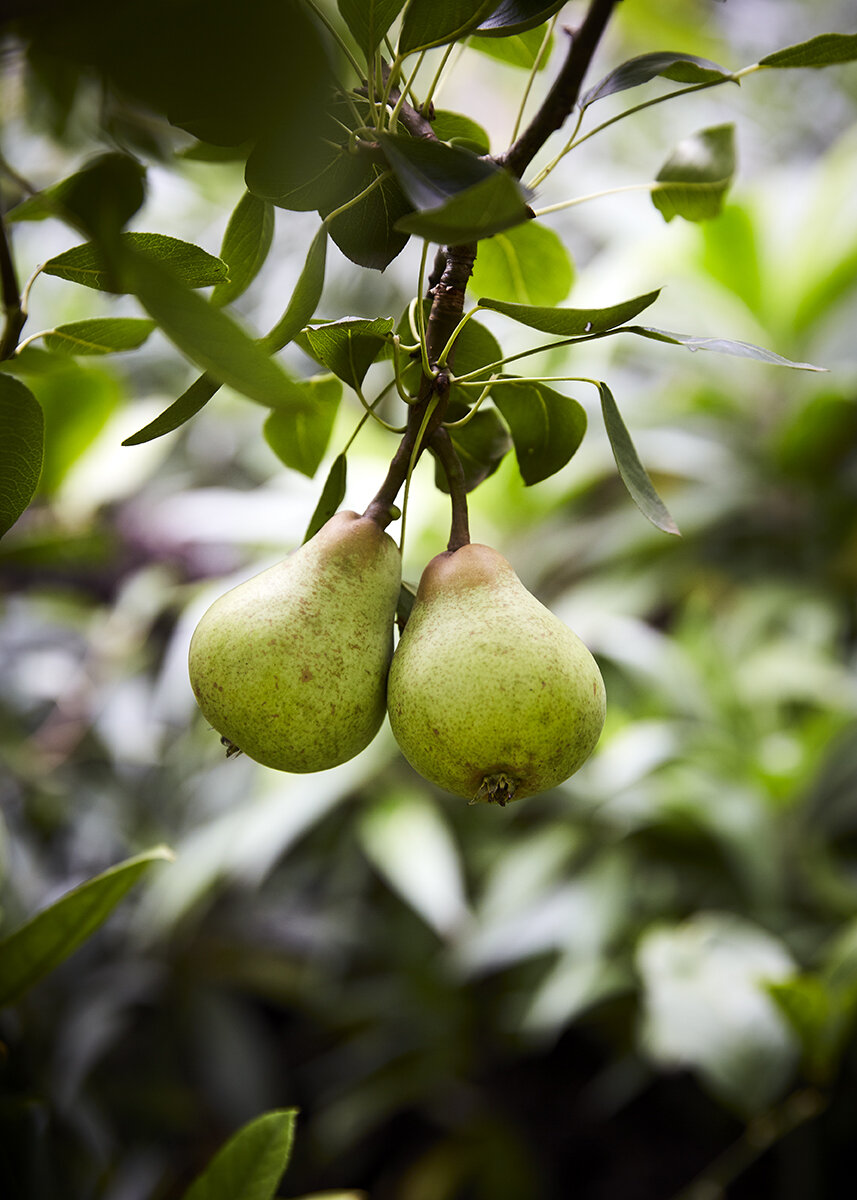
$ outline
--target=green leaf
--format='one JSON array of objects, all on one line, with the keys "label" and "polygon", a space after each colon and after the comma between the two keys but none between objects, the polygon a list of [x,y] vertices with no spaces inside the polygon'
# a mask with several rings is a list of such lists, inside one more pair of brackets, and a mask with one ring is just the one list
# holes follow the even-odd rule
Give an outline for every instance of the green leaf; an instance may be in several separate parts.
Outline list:
[{"label": "green leaf", "polygon": [[345,454],[340,454],[335,459],[328,474],[320,498],[312,516],[303,540],[305,544],[337,511],[345,496],[347,472],[347,462]]},{"label": "green leaf", "polygon": [[123,862],[73,889],[0,942],[0,1005],[11,1004],[74,952],[104,921],[137,880],[156,861],[172,860],[172,853],[165,847],[161,846],[135,856]]},{"label": "green leaf", "polygon": [[[408,235],[400,230],[399,222],[412,208],[396,178],[388,176],[359,202],[330,220],[328,226],[330,236],[345,256],[358,265],[383,271],[407,244]],[[383,174],[378,164],[365,162],[357,155],[344,160],[344,173],[340,181],[345,186],[334,201],[324,203],[318,209],[326,219],[340,206],[359,194]]]},{"label": "green leaf", "polygon": [[[464,376],[498,361],[503,357],[499,343],[490,331],[474,319],[470,319],[464,326],[455,342],[452,361],[455,374]],[[420,385],[421,365],[418,359],[412,359],[402,370],[402,380],[409,394],[416,395]],[[475,397],[468,390],[453,383],[450,395],[450,404],[464,405],[465,411]],[[404,342],[410,342],[410,328],[407,310],[401,320],[397,331]],[[426,298],[423,302],[426,319],[432,302]]]},{"label": "green leaf", "polygon": [[26,509],[37,487],[42,467],[44,447],[44,419],[41,407],[32,392],[20,381],[6,374],[0,374],[0,538],[6,533]]},{"label": "green leaf", "polygon": [[232,213],[225,232],[219,258],[227,265],[229,279],[215,286],[210,302],[219,306],[230,303],[242,294],[257,276],[268,255],[272,243],[274,228],[274,214],[272,204],[246,191]]},{"label": "green leaf", "polygon": [[469,47],[509,65],[531,71],[538,61],[537,71],[544,70],[553,47],[553,37],[549,38],[547,46],[540,58],[545,30],[538,28],[534,28],[528,32],[506,37],[492,37],[472,36],[468,41]]},{"label": "green leaf", "polygon": [[607,96],[641,85],[658,76],[686,84],[702,83],[732,79],[732,73],[711,60],[679,52],[653,52],[632,58],[614,69],[585,93],[579,103],[581,110]]},{"label": "green leaf", "polygon": [[524,380],[498,383],[492,387],[491,397],[510,428],[520,473],[526,485],[530,486],[547,478],[563,468],[578,449],[586,430],[587,420],[585,411],[577,401],[559,393],[544,384]]},{"label": "green leaf", "polygon": [[145,168],[137,160],[126,154],[108,153],[93,159],[78,172],[17,205],[8,215],[8,220],[38,220],[54,217],[66,220],[91,236],[113,238],[142,204],[144,199]]},{"label": "green leaf", "polygon": [[765,68],[818,68],[857,60],[857,34],[825,33],[807,41],[783,49],[768,55],[761,59],[758,65]]},{"label": "green leaf", "polygon": [[398,46],[399,53],[403,55],[454,42],[475,30],[483,19],[496,7],[496,0],[410,0],[405,11]]},{"label": "green leaf", "polygon": [[442,204],[401,218],[395,224],[396,229],[442,244],[461,244],[485,238],[530,219],[533,215],[526,202],[529,193],[506,171],[498,169],[495,173],[463,191],[459,192]]},{"label": "green leaf", "polygon": [[337,378],[322,377],[306,381],[301,385],[307,392],[312,407],[303,412],[294,413],[274,412],[264,422],[264,436],[274,452],[286,466],[298,471],[310,478],[314,477],[327,449],[342,394],[342,384]]},{"label": "green leaf", "polygon": [[484,240],[480,245],[469,287],[474,294],[489,295],[503,301],[554,308],[568,295],[574,276],[573,265],[562,239],[552,230],[537,221],[530,221]]},{"label": "green leaf", "polygon": [[835,1064],[844,1042],[851,1033],[857,993],[853,986],[848,989],[834,989],[818,976],[806,974],[767,984],[767,990],[800,1040],[804,1055],[812,1072],[825,1076]]},{"label": "green leaf", "polygon": [[752,359],[774,365],[818,372],[826,372],[827,368],[819,367],[809,363],[792,361],[769,350],[744,342],[720,338],[695,337],[678,333],[665,331],[651,327],[629,326],[614,331],[618,333],[627,332],[661,342],[685,346],[692,352],[703,350]]},{"label": "green leaf", "polygon": [[378,356],[385,345],[386,335],[392,332],[394,325],[394,318],[373,318],[344,317],[339,320],[309,327],[305,335],[311,352],[318,362],[325,366],[351,387],[358,390],[370,365]]},{"label": "green leaf", "polygon": [[734,125],[726,124],[705,129],[682,141],[656,176],[659,185],[651,193],[652,202],[668,223],[677,215],[691,221],[699,221],[718,216],[735,172]]},{"label": "green leaf", "polygon": [[231,386],[244,395],[268,407],[301,410],[307,402],[300,389],[257,343],[223,312],[215,308],[188,288],[162,264],[144,254],[126,251],[126,275],[129,286],[164,333],[184,354],[216,379]]},{"label": "green leaf", "polygon": [[[492,409],[481,409],[459,428],[449,427],[448,432],[462,465],[465,481],[465,489],[468,493],[495,472],[513,444],[508,430],[496,411]],[[445,473],[439,461],[435,463],[435,484],[443,493],[449,491]]]},{"label": "green leaf", "polygon": [[287,1167],[291,1153],[297,1109],[283,1109],[266,1113],[243,1126],[217,1153],[207,1167],[184,1194],[183,1200],[273,1200],[283,1173]]},{"label": "green leaf", "polygon": [[[178,279],[190,287],[198,288],[222,283],[229,278],[226,263],[193,244],[162,234],[139,232],[126,232],[121,235],[120,245],[145,254],[168,266]],[[119,291],[121,282],[112,276],[97,245],[89,242],[72,248],[50,259],[42,269],[43,273],[54,276],[101,291]]]},{"label": "green leaf", "polygon": [[220,383],[206,374],[196,379],[184,393],[155,419],[135,433],[122,441],[122,446],[130,446],[141,444],[162,436],[178,428],[201,410],[220,388]]},{"label": "green leaf", "polygon": [[561,9],[565,0],[551,0],[547,3],[543,0],[502,0],[478,28],[479,34],[486,37],[505,38],[523,33],[545,22]]},{"label": "green leaf", "polygon": [[631,497],[642,513],[657,527],[665,532],[678,535],[678,528],[663,502],[660,498],[640,461],[626,426],[623,421],[609,387],[603,382],[599,386],[604,423],[620,476]]},{"label": "green leaf", "polygon": [[483,127],[468,117],[462,114],[448,110],[437,110],[432,121],[432,127],[438,139],[445,142],[459,143],[478,154],[487,154],[490,150],[490,139]]},{"label": "green leaf", "polygon": [[82,355],[99,355],[135,349],[144,343],[155,327],[154,321],[140,318],[96,318],[61,325],[44,335],[44,344],[49,351],[73,356]]},{"label": "green leaf", "polygon": [[404,0],[337,0],[339,10],[349,29],[369,62],[380,43],[404,5]]},{"label": "green leaf", "polygon": [[378,136],[387,159],[408,198],[416,209],[432,209],[474,185],[501,173],[501,168],[479,157],[471,151],[437,141],[383,133]]},{"label": "green leaf", "polygon": [[323,224],[311,242],[304,266],[289,304],[281,319],[261,341],[261,345],[271,353],[277,352],[289,344],[307,324],[314,314],[322,293],[325,273],[327,238],[327,228]]},{"label": "green leaf", "polygon": [[654,303],[660,293],[659,289],[602,309],[579,309],[548,307],[537,307],[480,297],[478,303],[480,307],[499,312],[526,326],[560,337],[575,337],[604,332],[624,323]]}]

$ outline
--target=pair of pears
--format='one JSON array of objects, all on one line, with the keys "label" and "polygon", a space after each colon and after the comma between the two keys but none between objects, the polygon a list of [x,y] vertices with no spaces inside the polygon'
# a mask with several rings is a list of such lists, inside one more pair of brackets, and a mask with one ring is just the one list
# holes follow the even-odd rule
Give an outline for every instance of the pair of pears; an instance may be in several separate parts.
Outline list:
[{"label": "pair of pears", "polygon": [[200,709],[224,740],[266,766],[289,772],[311,772],[333,767],[355,756],[374,738],[388,710],[393,733],[409,763],[428,780],[466,799],[505,802],[546,790],[572,775],[593,750],[605,719],[605,691],[597,665],[582,641],[526,590],[507,561],[491,547],[473,544],[440,554],[426,566],[405,631],[393,653],[393,625],[400,591],[401,563],[397,545],[374,521],[352,512],[340,512],[293,555],[223,595],[204,614],[191,640],[189,674]]}]

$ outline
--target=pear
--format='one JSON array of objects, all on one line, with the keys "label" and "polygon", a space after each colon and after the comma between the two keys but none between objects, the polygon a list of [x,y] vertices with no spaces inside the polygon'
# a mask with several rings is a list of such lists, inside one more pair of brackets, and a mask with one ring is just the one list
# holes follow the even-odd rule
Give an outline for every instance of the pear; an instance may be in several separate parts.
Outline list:
[{"label": "pear", "polygon": [[283,771],[302,773],[328,769],[353,757],[373,740],[384,717],[386,679],[392,652],[393,622],[400,588],[401,564],[397,544],[374,522],[353,512],[339,512],[294,554],[224,594],[205,612],[191,639],[188,674],[201,710],[233,754],[238,748],[261,764]]},{"label": "pear", "polygon": [[506,559],[489,546],[469,544],[436,556],[424,570],[410,616],[392,660],[388,684],[388,712],[394,736],[408,761],[426,779],[471,801],[505,802],[547,790],[572,775],[588,757],[598,741],[605,717],[605,689],[598,667],[584,643],[525,588]]}]

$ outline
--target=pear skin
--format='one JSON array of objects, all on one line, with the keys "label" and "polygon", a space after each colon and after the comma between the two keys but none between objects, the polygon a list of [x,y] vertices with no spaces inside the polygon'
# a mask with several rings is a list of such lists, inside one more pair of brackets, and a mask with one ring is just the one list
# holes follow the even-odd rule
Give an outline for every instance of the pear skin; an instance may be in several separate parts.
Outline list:
[{"label": "pear skin", "polygon": [[394,654],[388,682],[388,711],[393,732],[407,760],[426,779],[469,800],[501,803],[544,791],[567,779],[585,762],[597,743],[605,718],[605,688],[598,668],[585,644],[526,589],[506,559],[489,546],[470,544],[435,557],[425,568],[408,622]]},{"label": "pear skin", "polygon": [[199,706],[213,728],[258,763],[279,770],[298,773],[319,771],[347,761],[368,745],[379,729],[385,710],[386,679],[392,652],[393,622],[400,588],[401,562],[397,545],[376,523],[353,512],[340,512],[330,519],[316,535],[286,559],[226,593],[205,612],[192,637],[189,655],[189,675]]}]

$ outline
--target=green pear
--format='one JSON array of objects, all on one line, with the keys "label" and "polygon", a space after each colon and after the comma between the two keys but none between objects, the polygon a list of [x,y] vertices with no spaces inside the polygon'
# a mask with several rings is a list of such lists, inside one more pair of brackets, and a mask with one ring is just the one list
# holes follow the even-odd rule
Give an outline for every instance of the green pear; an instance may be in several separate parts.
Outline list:
[{"label": "green pear", "polygon": [[406,758],[419,773],[442,788],[475,801],[507,802],[549,789],[572,775],[595,749],[605,718],[605,689],[598,667],[584,643],[527,590],[504,557],[488,546],[472,544],[436,556],[425,568],[408,622],[394,655],[388,682],[388,711],[393,732]]},{"label": "green pear", "polygon": [[311,539],[289,557],[224,594],[204,614],[193,635],[189,655],[190,681],[203,714],[225,740],[263,765],[288,772],[312,772],[330,768],[353,757],[373,740],[384,717],[386,679],[392,652],[393,622],[400,588],[401,562],[397,544],[374,522],[353,512],[341,512],[329,520]]}]

